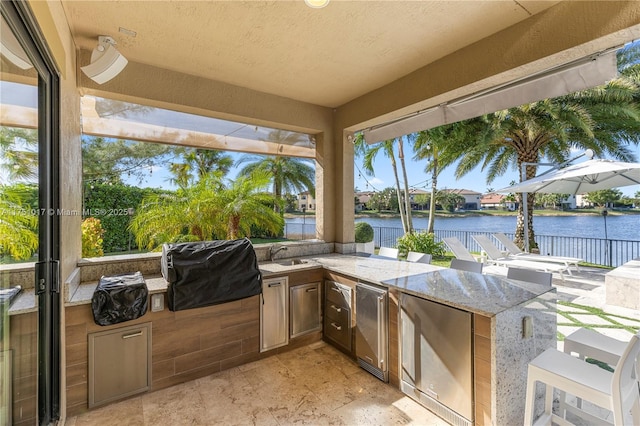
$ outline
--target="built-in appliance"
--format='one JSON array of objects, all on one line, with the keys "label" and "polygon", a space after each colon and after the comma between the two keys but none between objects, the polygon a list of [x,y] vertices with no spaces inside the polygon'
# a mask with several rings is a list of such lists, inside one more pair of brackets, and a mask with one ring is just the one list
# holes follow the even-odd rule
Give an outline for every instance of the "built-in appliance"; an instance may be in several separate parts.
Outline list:
[{"label": "built-in appliance", "polygon": [[387,289],[359,282],[356,286],[356,353],[358,364],[363,368],[384,382],[388,382],[388,293]]},{"label": "built-in appliance", "polygon": [[472,426],[474,418],[473,405],[472,315],[468,312],[406,294],[401,294],[400,301],[401,375],[400,386],[402,391],[441,417],[454,426]]},{"label": "built-in appliance", "polygon": [[320,282],[317,282],[290,287],[290,337],[293,338],[315,331],[321,330],[322,326],[321,313],[321,299]]}]

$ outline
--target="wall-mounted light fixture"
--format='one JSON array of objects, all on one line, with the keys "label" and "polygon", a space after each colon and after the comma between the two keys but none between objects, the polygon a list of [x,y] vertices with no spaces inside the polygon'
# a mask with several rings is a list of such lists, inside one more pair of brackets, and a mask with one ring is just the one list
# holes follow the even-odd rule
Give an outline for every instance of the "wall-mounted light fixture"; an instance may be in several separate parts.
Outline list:
[{"label": "wall-mounted light fixture", "polygon": [[91,62],[88,66],[81,67],[81,70],[90,78],[98,84],[102,84],[112,79],[120,73],[128,63],[127,59],[114,47],[116,43],[114,39],[108,36],[98,36],[98,46],[93,50],[91,57]]},{"label": "wall-mounted light fixture", "polygon": [[323,8],[327,6],[329,2],[329,0],[304,0],[306,5],[312,8]]}]

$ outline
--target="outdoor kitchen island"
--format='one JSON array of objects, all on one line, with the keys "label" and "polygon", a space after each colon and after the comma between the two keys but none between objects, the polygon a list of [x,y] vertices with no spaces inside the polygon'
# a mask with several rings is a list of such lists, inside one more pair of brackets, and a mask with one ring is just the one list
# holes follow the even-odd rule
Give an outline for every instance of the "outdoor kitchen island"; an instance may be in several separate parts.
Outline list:
[{"label": "outdoor kitchen island", "polygon": [[[556,345],[555,290],[548,287],[507,280],[502,277],[471,274],[430,265],[330,253],[307,256],[291,247],[288,251],[299,256],[298,261],[287,259],[259,263],[264,280],[287,278],[289,287],[325,280],[343,280],[350,285],[360,282],[389,288],[389,383],[400,389],[400,369],[399,302],[403,293],[468,312],[472,318],[472,373],[474,424],[521,424],[524,407],[527,363],[544,350]],[[321,339],[323,332],[314,332],[289,341],[289,345],[265,352],[259,352],[260,296],[203,308],[174,312],[167,311],[151,312],[138,319],[122,325],[151,323],[152,335],[152,391],[207,375]],[[73,415],[87,410],[87,335],[100,330],[116,328],[95,326],[91,317],[90,298],[96,284],[81,279],[78,286],[70,286],[66,305],[67,401],[68,412]],[[83,261],[79,263],[80,269],[95,268],[113,274],[142,268],[151,294],[166,294],[166,282],[158,276],[160,259],[152,254],[137,258],[132,256],[129,266],[126,258]],[[83,270],[78,276],[91,276]]]},{"label": "outdoor kitchen island", "polygon": [[[473,425],[495,425],[522,424],[526,390],[527,364],[545,349],[556,347],[556,290],[550,287],[506,279],[499,275],[477,274],[429,265],[376,258],[364,258],[356,256],[321,256],[309,260],[322,265],[325,270],[364,282],[389,288],[389,383],[403,390],[402,375],[403,364],[401,351],[402,341],[409,336],[401,336],[402,328],[399,324],[402,306],[398,306],[403,294],[413,296],[470,313],[472,318],[472,342],[473,400],[474,414]],[[464,424],[453,418],[451,424]],[[405,391],[412,399],[418,397]],[[433,405],[425,404],[431,409]]]}]

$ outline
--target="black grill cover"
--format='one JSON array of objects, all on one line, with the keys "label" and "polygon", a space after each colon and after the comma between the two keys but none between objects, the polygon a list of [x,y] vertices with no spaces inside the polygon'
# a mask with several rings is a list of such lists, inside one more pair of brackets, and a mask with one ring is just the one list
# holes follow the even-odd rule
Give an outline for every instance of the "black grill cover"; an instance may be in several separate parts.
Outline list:
[{"label": "black grill cover", "polygon": [[171,244],[164,244],[162,258],[162,275],[168,283],[168,306],[171,311],[176,311],[207,306],[231,301],[256,295],[262,293],[262,279],[258,266],[257,258],[251,242],[247,238],[236,240],[224,240]]},{"label": "black grill cover", "polygon": [[92,309],[95,323],[99,325],[104,326],[115,324],[135,319],[142,316],[146,313],[148,305],[148,289],[142,274],[138,272],[125,274],[101,277],[98,285],[92,296]]}]

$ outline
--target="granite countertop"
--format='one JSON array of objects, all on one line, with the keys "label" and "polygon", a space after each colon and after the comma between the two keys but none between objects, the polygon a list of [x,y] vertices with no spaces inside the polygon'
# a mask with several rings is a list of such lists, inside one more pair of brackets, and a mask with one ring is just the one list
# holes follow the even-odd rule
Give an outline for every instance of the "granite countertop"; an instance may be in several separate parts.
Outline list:
[{"label": "granite countertop", "polygon": [[11,305],[8,311],[9,315],[14,315],[36,311],[36,305],[35,288],[30,288],[28,289],[22,289],[16,298]]},{"label": "granite countertop", "polygon": [[[374,256],[368,257],[333,253],[300,258],[303,263],[289,264],[290,259],[283,259],[272,262],[261,263],[259,266],[264,278],[299,271],[320,268],[390,288],[395,288],[403,292],[486,316],[491,316],[531,299],[550,290],[548,287],[520,281],[510,280],[500,276],[487,274],[483,275],[449,269],[433,265],[387,259]],[[65,306],[89,304],[98,281],[80,284]],[[9,310],[11,315],[35,310],[35,297],[32,291],[23,291]],[[150,294],[166,292],[167,283],[160,275],[144,276]]]},{"label": "granite countertop", "polygon": [[509,280],[502,276],[487,274],[481,274],[451,269],[443,269],[438,271],[402,277],[383,281],[383,285],[396,288],[403,292],[478,314],[490,317],[534,298],[551,290],[551,287],[521,281]]},{"label": "granite countertop", "polygon": [[362,258],[355,256],[326,256],[313,259],[327,269],[390,288],[395,288],[403,292],[475,313],[490,317],[534,298],[551,290],[551,287],[520,281],[507,279],[502,276],[487,274],[479,274],[439,267],[432,265],[381,259]]}]

